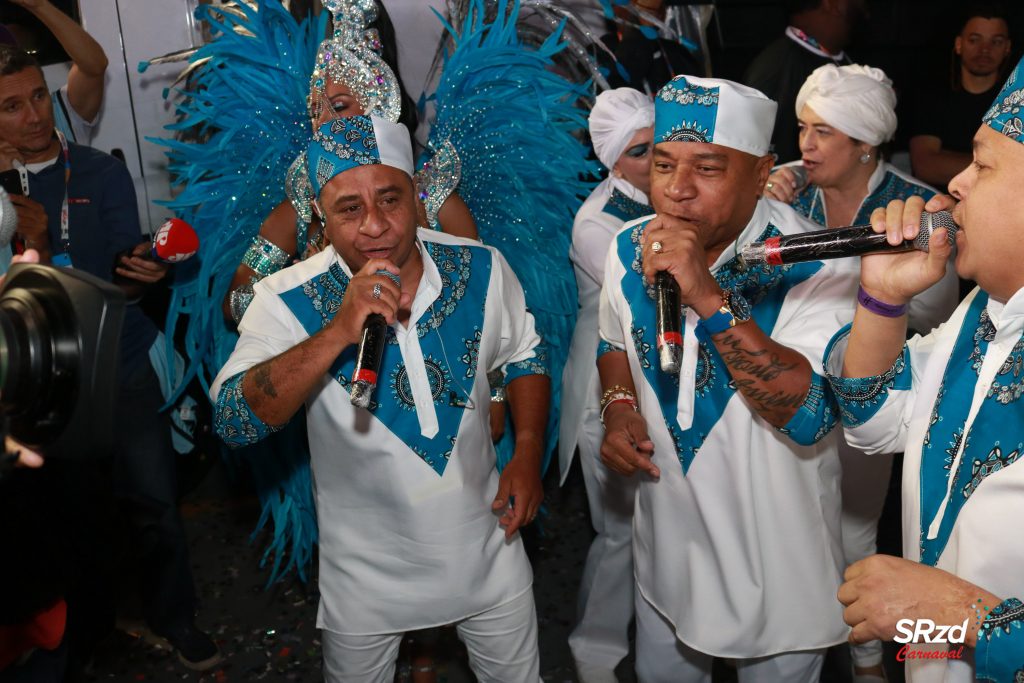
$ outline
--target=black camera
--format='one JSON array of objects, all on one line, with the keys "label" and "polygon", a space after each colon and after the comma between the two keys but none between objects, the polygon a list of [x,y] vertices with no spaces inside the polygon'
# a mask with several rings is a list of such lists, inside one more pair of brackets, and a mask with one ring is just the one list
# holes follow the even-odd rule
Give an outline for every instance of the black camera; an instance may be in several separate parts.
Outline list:
[{"label": "black camera", "polygon": [[9,421],[11,437],[50,458],[85,458],[110,452],[113,442],[113,419],[119,357],[119,343],[126,302],[122,289],[80,271],[33,264],[12,265],[0,290],[0,410]]}]

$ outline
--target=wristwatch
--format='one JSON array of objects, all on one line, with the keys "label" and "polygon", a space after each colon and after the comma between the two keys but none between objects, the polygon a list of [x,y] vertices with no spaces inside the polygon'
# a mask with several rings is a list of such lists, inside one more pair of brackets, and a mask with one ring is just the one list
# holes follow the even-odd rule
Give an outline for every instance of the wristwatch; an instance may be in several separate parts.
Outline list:
[{"label": "wristwatch", "polygon": [[708,335],[712,336],[727,330],[739,324],[750,320],[752,316],[749,303],[739,294],[731,290],[725,289],[722,296],[722,306],[712,315],[699,323]]}]

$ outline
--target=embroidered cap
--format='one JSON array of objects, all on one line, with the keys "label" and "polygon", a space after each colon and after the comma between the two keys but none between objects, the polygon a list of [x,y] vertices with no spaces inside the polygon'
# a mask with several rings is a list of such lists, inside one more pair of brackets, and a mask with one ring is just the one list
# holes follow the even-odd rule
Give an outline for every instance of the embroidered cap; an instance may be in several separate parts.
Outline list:
[{"label": "embroidered cap", "polygon": [[687,76],[676,76],[661,89],[655,99],[655,143],[680,141],[710,143],[732,148],[756,156],[763,156],[768,152],[777,108],[777,104],[759,91],[728,80]]},{"label": "embroidered cap", "polygon": [[1019,142],[1024,143],[1024,119],[1021,111],[1024,106],[1024,57],[1010,74],[1010,75],[990,108],[983,118],[983,122],[998,132]]},{"label": "embroidered cap", "polygon": [[319,197],[322,187],[333,178],[344,171],[363,165],[381,164],[400,169],[411,177],[413,173],[411,141],[406,127],[375,115],[350,117],[333,120],[323,124],[314,133],[308,149],[308,174],[315,198]]}]

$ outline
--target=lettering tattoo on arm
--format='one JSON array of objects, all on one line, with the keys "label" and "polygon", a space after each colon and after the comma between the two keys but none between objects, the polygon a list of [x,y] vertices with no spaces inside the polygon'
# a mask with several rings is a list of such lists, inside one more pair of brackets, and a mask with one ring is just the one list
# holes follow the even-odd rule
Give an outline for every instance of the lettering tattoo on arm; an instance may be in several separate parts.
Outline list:
[{"label": "lettering tattoo on arm", "polygon": [[271,398],[277,398],[277,392],[275,387],[271,378],[270,368],[268,364],[262,364],[253,369],[253,381],[256,387],[262,391],[267,396]]},{"label": "lettering tattoo on arm", "polygon": [[744,346],[743,341],[729,332],[716,341],[717,348],[733,379],[733,384],[751,404],[755,411],[776,426],[784,425],[804,401],[807,391],[806,386],[794,393],[786,380],[800,381],[795,375],[801,372],[800,363],[789,361],[770,349],[751,349]]}]

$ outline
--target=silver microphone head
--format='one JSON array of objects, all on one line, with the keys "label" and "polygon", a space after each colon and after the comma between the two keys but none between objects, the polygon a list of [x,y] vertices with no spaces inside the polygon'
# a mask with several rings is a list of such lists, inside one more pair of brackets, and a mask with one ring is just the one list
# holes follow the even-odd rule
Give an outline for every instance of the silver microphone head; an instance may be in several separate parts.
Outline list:
[{"label": "silver microphone head", "polygon": [[932,213],[922,211],[919,232],[913,241],[916,249],[926,252],[929,250],[929,244],[932,233],[936,230],[942,228],[946,229],[946,235],[950,245],[955,244],[955,234],[960,229],[954,220],[950,212],[945,210]]},{"label": "silver microphone head", "polygon": [[794,174],[797,184],[796,191],[799,192],[808,185],[808,173],[806,167],[802,164],[796,164],[791,166],[787,167]]},{"label": "silver microphone head", "polygon": [[17,228],[17,214],[14,206],[9,197],[8,193],[0,186],[0,248],[4,248],[10,245]]}]

